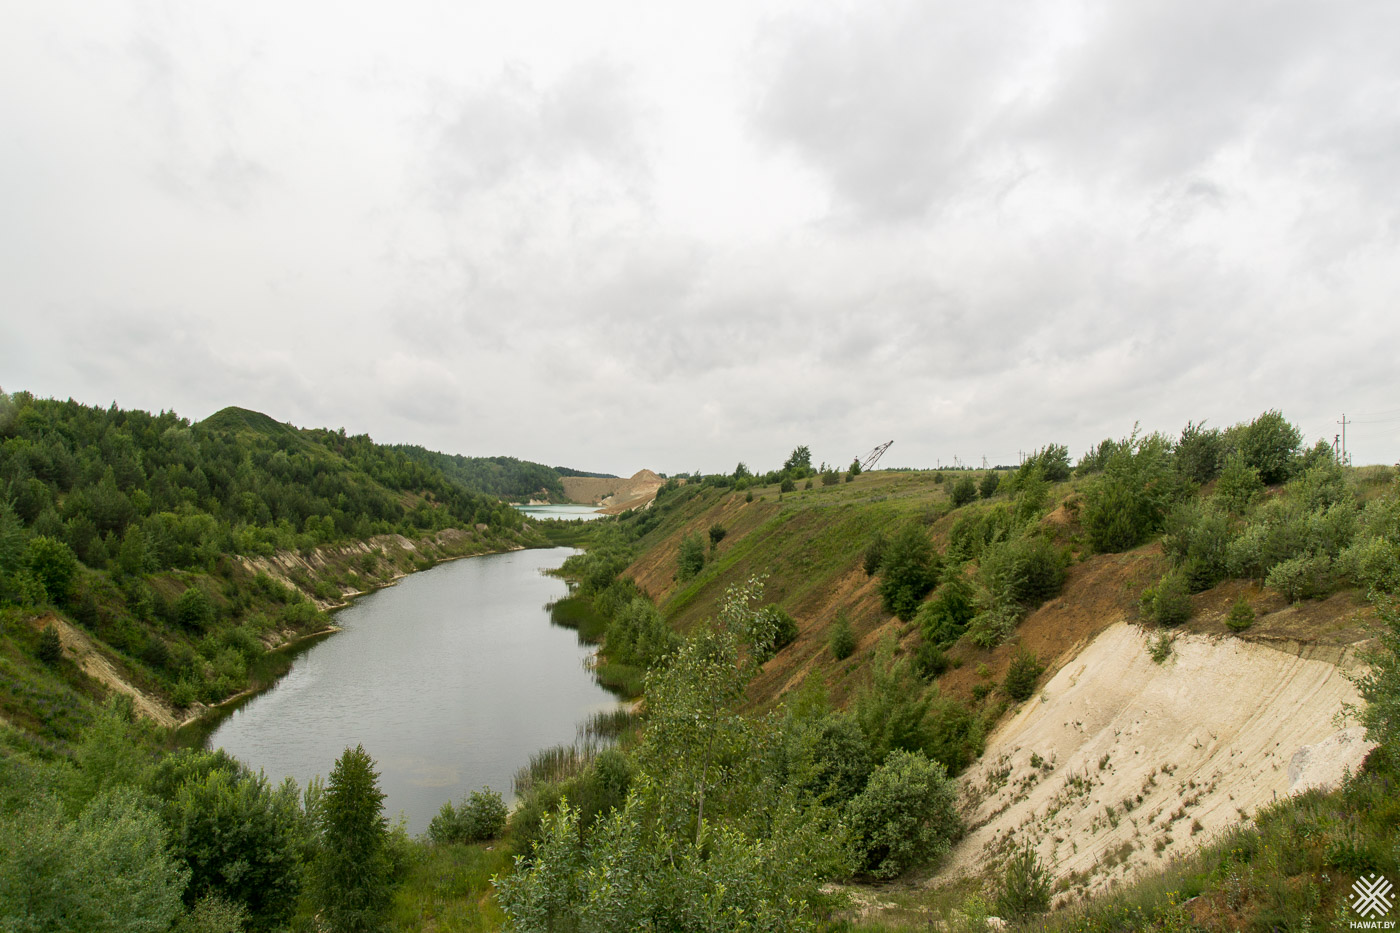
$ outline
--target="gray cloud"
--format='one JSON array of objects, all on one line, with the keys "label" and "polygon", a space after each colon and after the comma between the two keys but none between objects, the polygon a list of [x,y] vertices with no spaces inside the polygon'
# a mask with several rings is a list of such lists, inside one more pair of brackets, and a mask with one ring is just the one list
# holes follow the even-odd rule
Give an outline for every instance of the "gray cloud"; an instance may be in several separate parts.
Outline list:
[{"label": "gray cloud", "polygon": [[[593,12],[573,6],[493,13],[416,0],[387,20],[353,9],[201,11],[114,4],[87,18],[57,5],[23,11],[0,41],[0,190],[0,303],[7,308],[0,365],[6,388],[205,415],[227,404],[462,453],[501,453],[616,472],[775,466],[796,443],[838,463],[893,437],[892,464],[1004,461],[1051,440],[1079,451],[1141,423],[1173,432],[1190,418],[1224,425],[1279,406],[1313,435],[1331,431],[1341,411],[1388,409],[1396,322],[1400,74],[1390,43],[1400,12],[1381,2],[1327,8],[1306,4],[868,3],[782,9],[720,3],[705,20],[668,21],[663,10],[610,32]],[[1400,457],[1400,433],[1376,424],[1363,458]]]}]

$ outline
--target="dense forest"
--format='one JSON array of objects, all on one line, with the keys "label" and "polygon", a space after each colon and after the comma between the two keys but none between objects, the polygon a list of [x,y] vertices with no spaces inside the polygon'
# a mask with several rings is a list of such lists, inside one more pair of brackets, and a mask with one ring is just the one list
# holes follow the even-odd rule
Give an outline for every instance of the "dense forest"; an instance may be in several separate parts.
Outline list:
[{"label": "dense forest", "polygon": [[[504,456],[487,458],[445,454],[410,445],[401,445],[394,448],[415,462],[431,466],[462,485],[510,501],[523,501],[543,499],[553,502],[564,502],[566,498],[561,481],[561,469]],[[575,475],[573,470],[566,475]]]},{"label": "dense forest", "polygon": [[[0,392],[0,608],[12,622],[46,612],[64,617],[44,628],[7,623],[0,638],[0,714],[45,740],[69,743],[89,719],[100,690],[54,647],[65,618],[104,647],[125,680],[181,709],[218,701],[276,673],[269,648],[329,625],[321,608],[441,555],[484,552],[535,541],[517,510],[422,457],[339,430],[300,430],[255,412],[229,407],[196,424],[174,414],[97,407]],[[282,575],[257,570],[256,562],[280,553],[310,554],[324,548],[322,572],[301,568]],[[428,542],[409,556],[395,538]],[[49,663],[33,663],[40,651]]]}]

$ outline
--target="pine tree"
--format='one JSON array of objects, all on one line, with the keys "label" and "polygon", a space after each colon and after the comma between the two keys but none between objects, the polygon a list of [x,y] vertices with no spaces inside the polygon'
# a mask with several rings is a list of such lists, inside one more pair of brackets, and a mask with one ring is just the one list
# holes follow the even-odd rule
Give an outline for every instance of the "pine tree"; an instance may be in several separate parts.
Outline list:
[{"label": "pine tree", "polygon": [[314,885],[324,923],[336,933],[353,933],[378,929],[389,900],[390,884],[386,843],[388,835],[387,822],[382,813],[383,792],[379,788],[373,761],[359,744],[355,749],[347,749],[334,765],[315,815],[320,829],[320,848],[314,867]]}]

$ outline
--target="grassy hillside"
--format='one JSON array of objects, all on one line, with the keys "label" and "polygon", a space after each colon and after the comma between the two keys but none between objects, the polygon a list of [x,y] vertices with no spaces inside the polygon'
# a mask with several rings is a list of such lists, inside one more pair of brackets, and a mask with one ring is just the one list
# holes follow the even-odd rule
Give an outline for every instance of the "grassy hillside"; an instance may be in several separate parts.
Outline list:
[{"label": "grassy hillside", "polygon": [[[1046,447],[1018,469],[987,472],[917,471],[852,475],[788,469],[771,476],[698,477],[664,486],[652,507],[622,516],[614,532],[598,527],[600,558],[574,567],[583,592],[600,611],[589,623],[607,656],[602,669],[639,664],[670,651],[627,588],[643,595],[669,630],[699,634],[724,613],[726,595],[755,577],[763,580],[762,604],[793,619],[792,635],[761,654],[745,690],[747,710],[792,718],[794,709],[844,708],[870,742],[920,750],[957,771],[1011,709],[1020,709],[1065,661],[1116,622],[1138,625],[1169,655],[1171,639],[1180,633],[1278,646],[1320,658],[1383,633],[1370,602],[1400,590],[1400,480],[1390,467],[1340,467],[1323,444],[1308,450],[1278,413],[1221,432],[1188,425],[1179,438],[1138,435],[1097,445],[1072,468],[1064,448]],[[1391,779],[1381,764],[1344,790],[1281,806],[1258,830],[1247,827],[1199,856],[1188,889],[1198,900],[1151,877],[1110,905],[1087,901],[1053,921],[1062,929],[1272,929],[1344,914],[1344,886],[1362,870],[1394,870],[1395,813],[1363,813],[1356,807]],[[930,893],[927,870],[873,898],[895,900],[851,926],[860,929],[923,929],[933,916],[960,925],[979,909],[995,913],[1015,860],[988,864],[981,903],[962,886]],[[1268,854],[1284,824],[1327,835],[1338,820],[1351,820],[1354,834],[1283,862]],[[912,715],[902,734],[889,732],[888,721]],[[623,583],[602,585],[614,566]],[[1040,928],[1031,905],[1024,928]],[[1204,840],[1181,830],[1191,849]],[[835,647],[848,626],[852,645]]]}]

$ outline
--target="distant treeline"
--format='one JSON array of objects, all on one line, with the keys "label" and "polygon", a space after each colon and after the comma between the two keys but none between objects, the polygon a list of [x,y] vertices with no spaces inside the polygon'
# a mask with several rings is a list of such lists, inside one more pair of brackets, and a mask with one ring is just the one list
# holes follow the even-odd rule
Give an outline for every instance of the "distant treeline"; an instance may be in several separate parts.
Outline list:
[{"label": "distant treeline", "polygon": [[441,471],[446,476],[470,488],[507,500],[523,500],[545,497],[557,502],[566,500],[560,475],[586,475],[572,472],[565,474],[561,469],[505,456],[484,458],[444,454],[413,445],[397,445],[393,449],[402,453],[415,462],[424,464]]},{"label": "distant treeline", "polygon": [[484,523],[494,528],[519,528],[521,519],[515,510],[423,458],[341,431],[295,429],[257,413],[229,407],[196,425],[172,412],[151,413],[40,399],[20,391],[9,397],[0,392],[0,503],[8,503],[28,533],[64,542],[88,566],[101,569],[118,558],[124,544],[141,551],[140,566],[147,570],[201,566],[221,553],[257,554],[391,532],[413,535],[446,527]]}]

